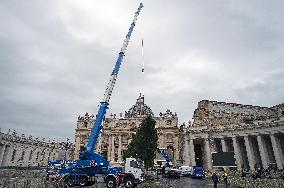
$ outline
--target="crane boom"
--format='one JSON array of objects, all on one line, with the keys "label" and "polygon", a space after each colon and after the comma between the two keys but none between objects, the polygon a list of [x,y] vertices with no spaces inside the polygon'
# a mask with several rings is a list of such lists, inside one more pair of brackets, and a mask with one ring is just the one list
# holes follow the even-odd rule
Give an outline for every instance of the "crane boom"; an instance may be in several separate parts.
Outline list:
[{"label": "crane boom", "polygon": [[167,153],[165,148],[157,148],[157,150],[158,154],[162,155],[168,163],[169,162],[171,161],[171,158]]},{"label": "crane boom", "polygon": [[100,105],[97,116],[96,117],[88,142],[86,150],[87,153],[91,153],[94,149],[102,128],[102,122],[105,116],[106,112],[108,108],[109,102],[114,86],[116,82],[117,76],[126,50],[132,33],[136,23],[138,16],[143,6],[141,2],[138,9],[135,13],[135,15],[132,23],[127,34],[122,47],[120,51],[114,68],[111,74],[111,77],[107,85],[107,87],[104,94],[104,98]]}]

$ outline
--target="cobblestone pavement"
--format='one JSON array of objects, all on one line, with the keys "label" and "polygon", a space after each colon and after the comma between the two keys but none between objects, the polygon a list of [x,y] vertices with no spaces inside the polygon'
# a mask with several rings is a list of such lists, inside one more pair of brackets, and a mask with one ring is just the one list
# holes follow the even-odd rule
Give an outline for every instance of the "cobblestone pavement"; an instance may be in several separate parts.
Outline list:
[{"label": "cobblestone pavement", "polygon": [[[153,181],[144,183],[139,185],[138,188],[189,188],[187,187],[194,188],[209,188],[213,187],[213,185],[211,181],[207,180],[197,179],[193,179],[189,177],[182,177],[178,179],[176,179],[162,178],[153,180]],[[15,185],[15,182],[12,183],[13,179],[14,178],[10,179],[10,183],[6,182],[7,183],[0,183],[0,187],[6,188],[11,187],[17,187],[21,188],[25,187],[29,187],[33,188],[34,187],[50,188],[54,188],[57,187],[51,184],[47,185],[46,185],[42,183],[35,180],[35,179],[31,181],[34,183],[28,184],[30,185],[20,183],[20,179]],[[87,187],[89,188],[106,188],[105,184],[101,182],[99,182],[92,186]],[[217,186],[220,188],[225,187],[224,185],[220,184]],[[229,185],[228,188],[230,188]],[[123,187],[122,185],[121,188]]]},{"label": "cobblestone pavement", "polygon": [[[205,180],[201,179],[193,179],[189,177],[182,177],[178,179],[167,178],[163,178],[161,177],[158,179],[154,179],[156,180],[151,181],[151,183],[144,183],[139,185],[138,188],[213,188],[213,184],[210,180],[206,179]],[[102,183],[97,183],[97,184],[90,187],[88,188],[105,188],[105,185]],[[218,188],[225,188],[225,185],[223,184],[218,184]],[[227,188],[235,188],[237,187],[227,186]]]},{"label": "cobblestone pavement", "polygon": [[[164,178],[160,180],[161,184],[160,182],[161,187],[178,188],[197,187],[195,188],[213,187],[213,183],[209,180],[205,179],[206,180],[200,179],[193,179],[189,177],[182,177],[178,179],[174,179]],[[218,187],[222,187],[220,183]]]},{"label": "cobblestone pavement", "polygon": [[[46,173],[41,170],[31,170],[9,169],[0,169],[0,188],[4,187],[23,188],[46,188],[65,187],[63,182],[59,182],[57,186],[52,182],[46,182]],[[151,181],[146,181],[141,184],[136,188],[185,188],[190,187],[195,188],[213,188],[213,182],[209,179],[193,179],[189,177],[182,177],[178,179],[174,179],[164,178],[160,175],[158,179],[154,179]],[[274,179],[257,179],[255,180],[250,177],[246,178],[230,175],[229,180],[232,184],[239,185],[243,187],[263,187],[284,188],[284,181],[278,178]],[[105,183],[101,182],[96,182],[98,183],[88,188],[106,188]],[[218,187],[221,188],[226,187],[222,184],[218,184]],[[228,188],[237,188],[232,186],[228,186]],[[103,179],[99,180],[103,182]]]}]

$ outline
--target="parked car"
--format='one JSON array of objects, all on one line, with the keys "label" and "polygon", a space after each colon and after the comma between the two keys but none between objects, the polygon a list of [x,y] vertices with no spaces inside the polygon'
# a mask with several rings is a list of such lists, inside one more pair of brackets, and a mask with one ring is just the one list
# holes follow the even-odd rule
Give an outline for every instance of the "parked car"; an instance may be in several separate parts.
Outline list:
[{"label": "parked car", "polygon": [[170,178],[180,178],[181,174],[181,171],[178,169],[170,169],[167,174],[167,177]]},{"label": "parked car", "polygon": [[191,177],[194,178],[204,178],[205,174],[203,167],[199,166],[192,166],[191,171]]},{"label": "parked car", "polygon": [[181,176],[190,176],[191,174],[191,168],[188,166],[181,166],[182,167],[179,167],[180,172],[181,170]]}]

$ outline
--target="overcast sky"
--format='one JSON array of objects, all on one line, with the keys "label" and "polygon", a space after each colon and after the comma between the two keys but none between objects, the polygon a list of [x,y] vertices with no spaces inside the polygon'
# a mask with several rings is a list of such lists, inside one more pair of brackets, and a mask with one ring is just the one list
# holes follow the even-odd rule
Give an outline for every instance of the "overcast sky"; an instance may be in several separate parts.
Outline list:
[{"label": "overcast sky", "polygon": [[[110,109],[107,115],[127,111],[135,102],[140,92],[144,91],[146,104],[151,107],[155,115],[168,109],[178,114],[180,124],[191,120],[198,101],[206,99],[227,102],[265,106],[272,106],[284,102],[284,0],[274,0],[183,0],[172,1],[158,0],[144,0],[145,6],[134,30],[110,103]],[[65,140],[67,136],[73,140],[77,117],[87,112],[97,114],[98,102],[102,100],[104,91],[118,54],[135,12],[139,5],[139,1],[61,0],[31,0],[27,1],[13,0],[0,0],[0,126],[5,133],[9,129],[39,137]],[[145,75],[141,75],[141,38],[144,32],[144,45]]]}]

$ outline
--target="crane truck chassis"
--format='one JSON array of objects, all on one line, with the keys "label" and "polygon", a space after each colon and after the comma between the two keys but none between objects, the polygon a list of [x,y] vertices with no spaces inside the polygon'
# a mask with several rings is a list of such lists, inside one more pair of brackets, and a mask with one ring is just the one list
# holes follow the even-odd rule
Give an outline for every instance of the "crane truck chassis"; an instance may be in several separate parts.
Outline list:
[{"label": "crane truck chassis", "polygon": [[79,160],[71,161],[73,160],[61,160],[49,161],[48,164],[47,174],[48,178],[59,178],[63,179],[67,186],[71,187],[74,186],[85,186],[94,184],[99,177],[102,177],[108,188],[114,188],[123,183],[125,187],[131,188],[136,186],[140,182],[144,181],[144,174],[142,168],[142,163],[138,159],[132,158],[126,158],[124,169],[120,167],[110,167],[110,163],[105,157],[98,153],[94,152],[97,141],[103,128],[103,121],[105,118],[106,111],[108,108],[109,102],[118,74],[128,44],[139,14],[143,6],[141,2],[136,13],[127,34],[122,47],[120,51],[105,92],[103,101],[101,103],[89,137],[86,149],[80,152]]},{"label": "crane truck chassis", "polygon": [[47,172],[48,172],[48,177],[53,181],[64,181],[66,185],[70,187],[77,186],[87,186],[92,185],[99,181],[103,180],[108,188],[118,187],[120,184],[124,184],[125,187],[130,188],[134,187],[138,184],[144,181],[143,162],[137,159],[133,158],[126,158],[124,168],[115,167],[111,168],[111,170],[106,173],[102,170],[107,170],[107,168],[104,169],[100,168],[101,172],[95,171],[99,169],[97,168],[92,161],[89,167],[85,166],[80,168],[76,163],[76,161],[68,160],[63,160],[49,161]]}]

